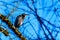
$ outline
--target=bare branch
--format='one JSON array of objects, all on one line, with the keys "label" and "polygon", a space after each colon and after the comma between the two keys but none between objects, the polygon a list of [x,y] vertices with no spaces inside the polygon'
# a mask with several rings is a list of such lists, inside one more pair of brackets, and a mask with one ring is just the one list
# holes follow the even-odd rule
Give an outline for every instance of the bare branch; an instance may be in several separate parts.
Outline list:
[{"label": "bare branch", "polygon": [[0,28],[0,32],[1,32],[6,36],[10,35],[9,34],[9,32],[3,28],[1,26]]},{"label": "bare branch", "polygon": [[0,19],[7,24],[10,29],[12,29],[15,34],[22,40],[26,40],[27,39],[23,36],[22,36],[21,32],[18,31],[16,27],[15,29],[15,25],[14,27],[11,23],[4,15],[0,14]]}]

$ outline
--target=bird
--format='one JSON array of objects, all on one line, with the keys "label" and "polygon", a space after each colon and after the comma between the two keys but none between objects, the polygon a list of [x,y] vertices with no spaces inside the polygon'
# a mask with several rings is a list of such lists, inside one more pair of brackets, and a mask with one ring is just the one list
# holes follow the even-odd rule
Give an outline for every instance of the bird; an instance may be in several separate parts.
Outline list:
[{"label": "bird", "polygon": [[14,25],[17,29],[18,28],[22,25],[23,21],[26,16],[27,15],[29,15],[24,13],[22,14],[17,16],[15,20]]}]

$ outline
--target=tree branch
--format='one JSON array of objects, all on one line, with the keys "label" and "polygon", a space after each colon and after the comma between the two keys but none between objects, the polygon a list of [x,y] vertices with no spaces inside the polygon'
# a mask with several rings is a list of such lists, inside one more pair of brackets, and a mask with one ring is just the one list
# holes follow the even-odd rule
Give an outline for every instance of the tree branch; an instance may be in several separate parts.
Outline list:
[{"label": "tree branch", "polygon": [[6,36],[10,35],[9,34],[9,32],[3,28],[1,26],[0,28],[0,32],[1,32]]},{"label": "tree branch", "polygon": [[0,19],[7,24],[10,29],[12,29],[15,34],[22,40],[26,40],[27,39],[23,36],[22,36],[21,32],[18,31],[16,27],[15,29],[15,26],[12,25],[10,21],[6,18],[7,17],[1,14],[0,15]]}]

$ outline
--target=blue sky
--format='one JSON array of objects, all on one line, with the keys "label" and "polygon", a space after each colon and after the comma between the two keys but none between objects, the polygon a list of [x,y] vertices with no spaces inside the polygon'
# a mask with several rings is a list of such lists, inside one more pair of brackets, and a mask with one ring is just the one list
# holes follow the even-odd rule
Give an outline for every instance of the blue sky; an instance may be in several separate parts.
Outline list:
[{"label": "blue sky", "polygon": [[[46,40],[46,38],[44,34],[44,31],[45,31],[45,33],[48,35],[49,38],[51,38],[51,37],[49,33],[43,24],[41,28],[41,25],[39,23],[38,19],[36,17],[35,15],[36,13],[34,12],[35,11],[34,6],[37,9],[37,14],[39,17],[44,18],[42,19],[43,22],[47,27],[49,31],[51,32],[52,35],[56,40],[60,40],[59,36],[60,37],[60,32],[57,34],[57,31],[59,31],[59,28],[56,27],[60,27],[60,24],[59,24],[60,23],[60,3],[59,0],[34,0],[34,4],[33,5],[31,0],[25,0],[23,1],[23,0],[0,0],[0,14],[2,14],[5,16],[9,19],[9,21],[14,25],[15,20],[18,15],[21,15],[22,13],[30,14],[25,17],[24,21],[23,21],[23,24],[19,28],[18,30],[22,33],[23,36],[25,36],[29,40],[28,38],[31,38],[31,40],[33,40],[33,39],[38,39],[38,36],[43,40]],[[0,20],[0,24],[3,25],[1,27],[3,27],[5,29],[9,31],[10,34],[11,35],[6,37],[2,32],[0,32],[0,37],[2,40],[9,40],[10,37],[14,40],[19,40],[19,39],[11,29],[8,28],[7,24],[6,24]],[[29,8],[30,6],[32,9]],[[58,9],[55,11],[55,9]],[[43,19],[45,19],[44,21]],[[56,34],[58,35],[56,36]],[[9,14],[10,14],[10,17]],[[28,2],[26,3],[26,2]],[[48,22],[48,21],[50,21]],[[51,22],[49,23],[49,22]],[[50,23],[52,23],[50,24]],[[52,24],[54,24],[52,25]],[[54,25],[56,25],[54,26]],[[5,27],[7,27],[5,28]],[[43,29],[42,28],[43,27]],[[44,29],[44,31],[43,30]],[[28,4],[27,3],[28,3]],[[13,10],[14,10],[14,11]],[[9,16],[9,17],[8,16]],[[2,24],[1,23],[2,23]],[[55,31],[56,30],[56,31]],[[56,37],[55,36],[56,36]]]}]

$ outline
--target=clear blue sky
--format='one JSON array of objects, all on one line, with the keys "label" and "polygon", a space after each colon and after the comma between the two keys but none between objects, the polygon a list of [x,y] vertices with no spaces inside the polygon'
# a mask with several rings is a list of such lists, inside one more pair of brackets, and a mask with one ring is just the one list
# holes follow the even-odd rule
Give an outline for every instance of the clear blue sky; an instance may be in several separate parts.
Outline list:
[{"label": "clear blue sky", "polygon": [[[9,21],[11,21],[11,23],[14,25],[15,20],[18,15],[21,15],[22,13],[30,14],[27,16],[25,17],[25,19],[24,18],[23,25],[20,26],[20,28],[18,29],[29,40],[28,38],[31,38],[31,40],[33,39],[37,39],[38,38],[38,36],[43,40],[45,40],[45,35],[44,35],[44,32],[41,27],[40,27],[41,25],[39,25],[39,22],[34,14],[35,14],[34,11],[36,11],[34,10],[34,6],[37,9],[37,13],[39,17],[44,18],[42,19],[43,22],[44,22],[44,23],[52,34],[54,38],[57,40],[60,40],[59,36],[60,37],[60,31],[57,36],[56,36],[58,30],[59,31],[59,28],[56,28],[56,27],[59,27],[60,25],[59,23],[60,23],[60,2],[58,0],[34,0],[34,4],[33,5],[31,0],[25,0],[23,1],[23,0],[0,0],[0,14],[3,14],[4,16],[8,17]],[[3,27],[4,29],[7,29],[9,32],[10,33],[10,36],[8,36],[6,37],[4,34],[0,32],[0,39],[2,39],[2,40],[9,40],[10,39],[10,37],[13,38],[13,40],[19,40],[19,39],[12,30],[8,28],[7,24],[4,23],[0,20],[0,23],[1,25],[4,25],[0,27]],[[52,38],[49,35],[48,31],[46,29],[44,26],[42,26],[45,31],[45,33],[48,35],[49,38]],[[9,14],[12,14],[9,17],[8,16]],[[48,23],[48,20],[51,24]],[[43,19],[47,20],[47,21],[45,21]],[[32,9],[28,8],[31,7]],[[57,9],[56,12],[55,9]],[[53,24],[52,26],[51,24]],[[54,27],[53,25],[55,25]],[[26,2],[28,2],[26,3]],[[13,10],[15,10],[13,11]],[[57,26],[55,27],[55,26]],[[28,4],[27,4],[28,3]],[[32,10],[33,9],[33,10]],[[33,10],[34,10],[34,11]],[[2,23],[2,24],[1,23]],[[6,28],[5,28],[6,27]],[[57,30],[57,31],[56,31]],[[55,37],[56,36],[56,37]]]}]

